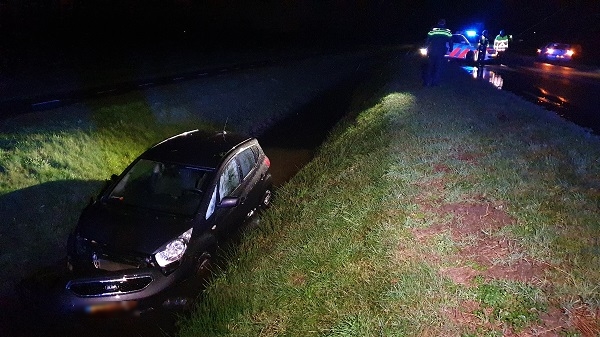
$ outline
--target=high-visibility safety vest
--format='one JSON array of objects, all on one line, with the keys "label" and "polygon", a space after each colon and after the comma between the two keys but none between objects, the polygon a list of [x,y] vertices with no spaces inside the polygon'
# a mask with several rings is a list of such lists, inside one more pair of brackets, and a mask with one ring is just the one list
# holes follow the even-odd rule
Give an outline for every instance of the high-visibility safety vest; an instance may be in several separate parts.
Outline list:
[{"label": "high-visibility safety vest", "polygon": [[[429,31],[427,37],[428,51],[428,55],[442,55],[446,54],[448,48],[453,46],[451,41],[452,35],[451,31],[446,28],[436,27]],[[449,44],[449,46],[446,45]]]},{"label": "high-visibility safety vest", "polygon": [[508,35],[500,36],[502,35],[497,35],[494,41],[494,49],[499,52],[502,52],[508,49],[509,42],[510,36]]},{"label": "high-visibility safety vest", "polygon": [[437,35],[441,35],[447,37],[451,37],[452,35],[451,31],[450,30],[446,28],[435,27],[430,31],[428,33],[428,37],[436,36]]}]

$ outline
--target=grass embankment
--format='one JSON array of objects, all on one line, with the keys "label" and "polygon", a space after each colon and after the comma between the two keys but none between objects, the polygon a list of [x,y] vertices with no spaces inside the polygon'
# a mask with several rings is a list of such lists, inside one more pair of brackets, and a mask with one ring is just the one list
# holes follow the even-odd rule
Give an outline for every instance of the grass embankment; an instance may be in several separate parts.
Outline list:
[{"label": "grass embankment", "polygon": [[[392,63],[385,73],[386,90],[351,121],[340,125],[310,164],[277,193],[276,203],[231,256],[231,261],[204,293],[192,318],[181,322],[181,335],[290,336],[324,335],[343,336],[447,335],[484,336],[536,333],[592,336],[598,334],[600,247],[598,241],[600,154],[599,141],[537,107],[459,75],[438,88],[420,88],[417,66]],[[96,192],[107,176],[120,171],[147,146],[163,138],[198,125],[198,121],[166,124],[156,121],[143,98],[129,99],[123,104],[91,106],[89,114],[36,121],[3,125],[0,137],[0,215],[0,263],[3,289],[27,270],[64,255],[65,238],[90,195]]]},{"label": "grass embankment", "polygon": [[461,336],[538,335],[595,336],[599,334],[600,281],[599,209],[600,141],[542,109],[459,74],[439,88],[420,88],[416,65],[392,64],[387,75],[392,79],[382,96],[358,114],[354,121],[341,124],[321,148],[316,158],[279,191],[273,208],[264,215],[259,229],[251,232],[207,290],[191,318],[180,323],[182,336]]},{"label": "grass embankment", "polygon": [[339,83],[357,76],[357,66],[365,68],[363,52],[306,57],[289,63],[232,72],[225,75],[172,84],[118,96],[82,102],[54,110],[24,115],[0,122],[0,271],[0,305],[3,297],[14,295],[14,284],[26,275],[65,257],[68,232],[74,227],[81,211],[91,196],[98,192],[104,181],[114,173],[119,173],[137,156],[152,144],[180,132],[198,128],[234,131],[257,134],[289,115]]}]

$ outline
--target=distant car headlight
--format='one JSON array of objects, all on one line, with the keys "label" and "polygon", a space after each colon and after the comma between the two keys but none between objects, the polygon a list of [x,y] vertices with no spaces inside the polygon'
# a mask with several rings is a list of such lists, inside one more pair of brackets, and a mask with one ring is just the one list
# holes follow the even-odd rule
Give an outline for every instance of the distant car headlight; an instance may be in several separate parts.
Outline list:
[{"label": "distant car headlight", "polygon": [[420,48],[419,51],[422,56],[427,56],[427,48]]},{"label": "distant car headlight", "polygon": [[566,53],[568,56],[572,56],[574,55],[574,51],[572,50],[567,50]]},{"label": "distant car headlight", "polygon": [[184,254],[186,250],[192,234],[193,228],[191,228],[182,234],[177,238],[165,245],[160,251],[155,254],[155,258],[159,266],[164,267],[168,265],[181,259]]}]

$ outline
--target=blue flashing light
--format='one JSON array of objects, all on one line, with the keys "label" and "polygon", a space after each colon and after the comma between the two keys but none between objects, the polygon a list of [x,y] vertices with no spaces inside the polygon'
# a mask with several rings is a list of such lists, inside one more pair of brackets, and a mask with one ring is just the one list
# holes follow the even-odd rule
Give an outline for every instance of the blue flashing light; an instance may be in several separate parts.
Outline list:
[{"label": "blue flashing light", "polygon": [[477,32],[474,30],[468,30],[465,32],[468,37],[473,37],[477,36]]}]

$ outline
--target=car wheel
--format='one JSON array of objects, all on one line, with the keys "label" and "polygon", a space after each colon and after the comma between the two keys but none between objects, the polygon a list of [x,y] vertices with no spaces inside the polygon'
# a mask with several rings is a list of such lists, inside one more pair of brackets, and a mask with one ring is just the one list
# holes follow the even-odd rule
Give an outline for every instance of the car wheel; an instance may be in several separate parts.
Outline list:
[{"label": "car wheel", "polygon": [[206,252],[205,252],[197,259],[196,266],[196,275],[201,277],[205,277],[210,276],[212,268],[212,264],[211,261],[212,257],[210,253]]},{"label": "car wheel", "polygon": [[474,52],[473,51],[469,51],[466,55],[466,56],[465,60],[470,64],[476,64],[477,60]]},{"label": "car wheel", "polygon": [[262,203],[261,207],[264,209],[266,209],[270,207],[272,200],[272,192],[270,188],[268,188],[265,192],[262,199]]},{"label": "car wheel", "polygon": [[199,239],[200,241],[194,246],[201,247],[194,254],[195,261],[195,265],[194,269],[197,276],[207,276],[210,274],[212,267],[213,255],[217,253],[218,246],[217,238],[211,235],[206,235]]}]

